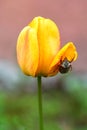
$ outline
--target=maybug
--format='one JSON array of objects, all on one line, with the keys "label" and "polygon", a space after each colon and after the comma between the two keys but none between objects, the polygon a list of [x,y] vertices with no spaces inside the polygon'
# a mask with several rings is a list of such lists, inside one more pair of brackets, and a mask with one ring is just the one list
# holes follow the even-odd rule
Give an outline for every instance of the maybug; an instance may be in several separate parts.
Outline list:
[{"label": "maybug", "polygon": [[66,73],[70,71],[71,69],[72,71],[72,67],[71,62],[73,61],[69,61],[66,57],[63,61],[60,61],[59,70],[59,72],[63,74],[64,73]]}]

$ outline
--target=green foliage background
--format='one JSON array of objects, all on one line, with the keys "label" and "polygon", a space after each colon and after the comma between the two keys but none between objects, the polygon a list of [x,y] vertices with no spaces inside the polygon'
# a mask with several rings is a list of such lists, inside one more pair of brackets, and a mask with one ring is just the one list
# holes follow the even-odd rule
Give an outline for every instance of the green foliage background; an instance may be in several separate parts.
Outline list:
[{"label": "green foliage background", "polygon": [[[56,78],[52,85],[49,80],[49,84],[44,83],[44,78],[43,79],[43,88],[42,86],[43,92],[43,104],[44,124],[44,130],[87,130],[87,75],[85,74],[80,74],[72,73],[65,75],[60,75],[53,78]],[[35,78],[27,77],[22,75],[18,73],[19,80],[18,78],[16,82],[13,82],[12,78],[9,73],[7,76],[3,74],[3,79],[1,74],[0,78],[0,130],[39,130],[38,111],[38,106],[37,89],[37,85],[36,81],[33,88],[32,83],[36,80]],[[11,74],[12,75],[13,73],[13,69]],[[48,78],[45,79],[46,80],[48,80]],[[4,72],[3,70],[2,73]],[[32,87],[33,89],[30,88]]]}]

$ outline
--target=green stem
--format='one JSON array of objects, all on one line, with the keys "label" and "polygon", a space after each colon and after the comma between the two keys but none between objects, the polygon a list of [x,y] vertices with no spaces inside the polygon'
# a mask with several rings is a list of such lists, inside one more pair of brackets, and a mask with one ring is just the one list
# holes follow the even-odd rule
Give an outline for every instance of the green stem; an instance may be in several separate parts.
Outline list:
[{"label": "green stem", "polygon": [[37,81],[38,79],[38,99],[39,111],[39,121],[40,125],[39,123],[40,127],[40,130],[43,130],[43,118],[42,105],[42,88],[41,84],[42,86],[41,81],[41,76],[38,76]]}]

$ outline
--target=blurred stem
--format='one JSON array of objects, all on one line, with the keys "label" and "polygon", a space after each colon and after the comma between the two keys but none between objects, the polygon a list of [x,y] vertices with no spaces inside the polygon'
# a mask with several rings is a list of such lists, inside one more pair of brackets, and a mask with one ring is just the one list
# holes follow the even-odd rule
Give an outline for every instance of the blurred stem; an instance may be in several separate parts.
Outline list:
[{"label": "blurred stem", "polygon": [[39,124],[40,122],[39,126],[40,124],[40,130],[43,130],[43,118],[42,105],[42,87],[41,76],[38,76],[37,81],[38,79],[38,98],[39,112]]}]

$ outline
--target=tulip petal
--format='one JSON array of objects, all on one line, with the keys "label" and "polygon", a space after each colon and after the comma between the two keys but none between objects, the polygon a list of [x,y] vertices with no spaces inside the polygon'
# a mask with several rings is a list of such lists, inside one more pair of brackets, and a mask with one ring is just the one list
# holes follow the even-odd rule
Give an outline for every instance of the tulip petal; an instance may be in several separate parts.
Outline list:
[{"label": "tulip petal", "polygon": [[30,75],[35,76],[38,65],[39,55],[38,43],[36,30],[35,30],[28,26],[27,26],[20,32],[17,42],[17,59],[21,69],[22,69],[22,70],[26,75]]},{"label": "tulip petal", "polygon": [[60,36],[59,31],[55,23],[49,19],[46,19],[42,17],[38,17],[34,18],[32,22],[28,25],[30,26],[36,30],[38,39],[39,53],[39,62],[37,72],[37,76],[38,74],[38,73],[44,76],[46,76],[48,73],[49,67],[51,63],[58,51],[60,47]]},{"label": "tulip petal", "polygon": [[58,66],[59,66],[61,61],[63,61],[66,57],[67,59],[67,60],[71,62],[76,60],[77,58],[77,52],[75,47],[73,43],[71,42],[68,43],[61,49],[60,50],[57,55],[56,55],[49,68],[49,72],[48,76],[52,76],[56,74],[57,72],[58,74],[59,69],[58,71]]}]

